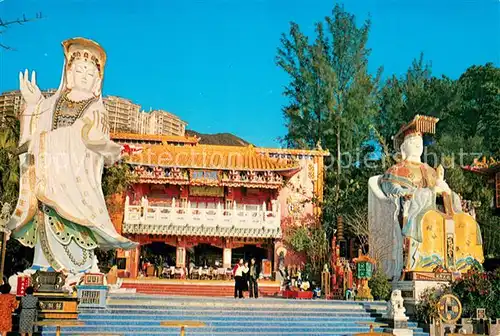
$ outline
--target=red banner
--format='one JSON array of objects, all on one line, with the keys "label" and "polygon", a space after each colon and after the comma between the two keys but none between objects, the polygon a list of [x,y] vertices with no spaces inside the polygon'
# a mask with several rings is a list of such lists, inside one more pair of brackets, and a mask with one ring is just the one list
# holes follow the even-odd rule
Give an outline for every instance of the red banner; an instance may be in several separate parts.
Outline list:
[{"label": "red banner", "polygon": [[25,294],[26,288],[28,288],[31,284],[31,277],[29,276],[19,276],[17,279],[17,290],[16,295],[19,296],[24,296]]}]

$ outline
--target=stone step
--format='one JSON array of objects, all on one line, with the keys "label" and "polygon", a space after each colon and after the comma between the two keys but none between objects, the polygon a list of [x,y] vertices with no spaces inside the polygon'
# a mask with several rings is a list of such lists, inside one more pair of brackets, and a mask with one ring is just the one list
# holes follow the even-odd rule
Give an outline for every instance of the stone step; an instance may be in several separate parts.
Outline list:
[{"label": "stone step", "polygon": [[291,320],[289,319],[301,320],[305,319],[313,321],[331,320],[333,318],[346,321],[373,321],[373,317],[367,314],[352,315],[346,314],[333,314],[312,316],[305,314],[294,314],[280,315],[275,312],[270,312],[266,314],[206,314],[194,313],[188,314],[181,312],[167,312],[159,314],[152,314],[146,311],[147,312],[136,312],[132,313],[128,312],[100,313],[89,314],[83,313],[79,315],[82,320],[99,319],[112,319],[116,320],[133,319],[172,320],[192,319],[215,320],[222,320],[229,321],[233,320],[240,321],[245,318],[250,321],[264,319],[262,318],[273,320]]},{"label": "stone step", "polygon": [[[163,295],[122,293],[109,295],[107,309],[81,309],[79,319],[87,324],[81,327],[63,328],[62,335],[96,335],[110,333],[126,336],[159,335],[179,335],[181,329],[161,327],[159,321],[191,320],[204,322],[208,326],[197,329],[186,328],[186,335],[212,336],[219,335],[250,335],[261,336],[265,335],[300,336],[316,335],[347,336],[362,332],[368,332],[370,325],[361,325],[357,322],[375,322],[375,316],[384,313],[386,302],[335,301],[322,299],[312,300],[291,300],[280,298],[267,298],[236,300],[231,297],[212,296],[203,298],[180,295],[167,296]],[[410,323],[409,327],[413,329],[415,336],[429,336],[415,323]],[[43,336],[55,336],[55,328],[44,328]]]},{"label": "stone step", "polygon": [[[340,333],[332,333],[328,331],[322,332],[315,331],[313,332],[303,332],[305,331],[295,332],[280,331],[272,332],[267,331],[259,332],[231,332],[227,331],[219,332],[215,331],[211,332],[206,332],[195,330],[186,330],[186,336],[222,336],[231,335],[254,336],[296,336],[350,336],[356,333],[348,333],[344,332]],[[117,333],[118,335],[125,336],[179,336],[179,330],[168,332],[163,331],[155,332],[141,332],[136,331],[132,333]],[[61,336],[82,336],[82,333],[78,332],[70,332],[62,331]],[[83,335],[90,335],[101,336],[105,333],[101,331],[94,331],[92,332],[88,331]],[[55,331],[50,332],[43,332],[42,336],[56,336]],[[428,336],[428,333],[414,333],[413,336]]]},{"label": "stone step", "polygon": [[[290,325],[316,325],[319,323],[324,326],[338,327],[341,326],[358,326],[356,322],[374,322],[373,319],[347,319],[333,320],[329,318],[325,318],[320,321],[317,319],[282,319],[278,318],[272,319],[264,319],[264,317],[259,319],[238,319],[229,317],[223,318],[214,318],[200,317],[192,320],[204,322],[209,326],[215,327],[222,326],[239,325],[243,322],[250,322],[257,326],[266,327],[270,325],[275,326],[281,326],[285,328]],[[132,326],[138,325],[149,326],[157,324],[161,321],[166,319],[150,319],[152,318],[144,319],[125,318],[115,319],[110,315],[106,316],[100,316],[97,318],[86,316],[81,316],[80,320],[84,321],[86,326],[96,325],[119,326],[129,325]],[[168,321],[183,320],[187,319],[184,316],[168,317]],[[415,322],[409,322],[409,327],[412,329],[421,330]]]},{"label": "stone step", "polygon": [[[200,285],[188,283],[189,284],[175,283],[123,283],[121,288],[134,289],[139,293],[171,295],[186,295],[187,292],[192,296],[230,297],[234,296],[234,285],[230,284],[208,284]],[[279,285],[272,285],[260,286],[259,289],[260,296],[272,296],[278,293],[280,289]]]},{"label": "stone step", "polygon": [[[274,297],[272,298],[259,298],[257,302],[260,304],[282,302],[288,305],[292,305],[296,304],[300,305],[307,304],[323,304],[346,305],[358,305],[385,309],[387,303],[384,301],[372,301],[368,302],[364,301],[329,300],[322,299],[304,300],[299,300],[287,299],[279,297]],[[114,293],[109,296],[109,301],[118,300],[130,300],[134,301],[149,300],[153,301],[156,300],[167,300],[173,302],[181,302],[185,303],[190,302],[199,302],[201,298],[197,297],[187,296],[185,292],[183,296],[172,296],[157,294],[152,295],[150,294],[143,294],[139,293],[135,294],[121,293]],[[235,302],[234,297],[204,297],[202,302],[229,302],[227,301]],[[248,300],[242,300],[246,302]]]},{"label": "stone step", "polygon": [[[189,330],[208,333],[216,332],[234,332],[232,333],[249,332],[257,333],[266,332],[289,332],[293,333],[302,332],[326,332],[342,334],[342,333],[349,334],[369,331],[369,326],[340,326],[336,327],[326,326],[298,326],[291,325],[286,327],[277,325],[264,327],[251,325],[240,325],[238,326],[208,326],[206,327],[193,329],[187,328]],[[147,326],[129,326],[125,325],[121,326],[105,326],[107,325],[74,327],[63,328],[66,333],[77,332],[85,333],[98,331],[110,333],[122,332],[122,333],[145,332],[166,332],[164,333],[179,331],[179,328],[163,327],[158,324],[157,325]],[[44,328],[44,332],[51,332],[55,331],[55,327]],[[379,328],[375,328],[375,330],[380,332],[384,330]]]},{"label": "stone step", "polygon": [[192,305],[188,306],[184,305],[171,305],[167,303],[163,305],[149,305],[111,304],[107,306],[107,309],[147,309],[152,311],[177,309],[180,310],[190,310],[219,311],[227,312],[238,311],[249,311],[254,312],[274,310],[279,309],[280,312],[297,311],[298,308],[301,311],[313,313],[332,312],[346,313],[351,312],[355,313],[360,312],[366,313],[367,311],[358,306],[349,307],[349,306],[342,307],[326,306],[319,306],[318,308],[303,306],[305,307],[292,307],[281,305],[264,306],[254,305],[250,305],[244,306],[240,305],[224,307],[218,306],[206,305],[202,303],[198,305]]}]

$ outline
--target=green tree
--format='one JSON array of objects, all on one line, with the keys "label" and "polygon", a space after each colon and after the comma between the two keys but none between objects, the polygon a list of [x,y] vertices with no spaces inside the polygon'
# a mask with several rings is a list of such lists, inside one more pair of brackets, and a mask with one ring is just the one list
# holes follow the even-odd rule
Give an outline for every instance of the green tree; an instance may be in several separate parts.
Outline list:
[{"label": "green tree", "polygon": [[472,137],[476,136],[484,138],[484,149],[491,155],[496,155],[500,157],[500,68],[496,67],[490,62],[483,66],[470,66],[458,81],[462,98],[462,107],[457,113],[456,121],[461,121],[463,128],[462,135]]},{"label": "green tree", "polygon": [[[332,15],[325,18],[325,23],[321,22],[316,23],[315,38],[311,43],[296,23],[292,23],[289,34],[283,34],[277,57],[277,63],[291,78],[283,94],[289,98],[289,103],[283,110],[288,131],[283,141],[289,147],[314,148],[318,143],[335,154],[335,173],[330,170],[326,177],[325,202],[325,223],[332,224],[337,216],[341,216],[346,197],[350,197],[347,186],[354,187],[351,180],[342,169],[343,165],[355,164],[352,157],[370,137],[370,127],[378,109],[377,104],[378,83],[382,69],[374,76],[368,72],[368,58],[371,50],[366,47],[371,22],[368,20],[358,27],[355,16],[349,13],[340,5],[335,5]],[[351,154],[348,159],[342,157],[342,152]]]},{"label": "green tree", "polygon": [[19,133],[19,123],[13,111],[4,111],[3,120],[0,120],[1,124],[0,129],[0,202],[6,202],[12,205],[16,203],[18,194],[19,174],[19,158],[11,153],[18,147]]},{"label": "green tree", "polygon": [[133,172],[131,168],[127,163],[123,162],[118,162],[111,166],[104,169],[102,184],[103,193],[107,197],[115,194],[124,192],[130,185],[136,181],[136,176]]}]

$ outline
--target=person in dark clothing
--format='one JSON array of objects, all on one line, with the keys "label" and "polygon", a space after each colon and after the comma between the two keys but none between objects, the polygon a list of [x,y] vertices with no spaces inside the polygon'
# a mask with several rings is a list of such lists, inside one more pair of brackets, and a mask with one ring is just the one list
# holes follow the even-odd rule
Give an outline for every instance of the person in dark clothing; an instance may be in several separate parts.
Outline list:
[{"label": "person in dark clothing", "polygon": [[248,261],[245,261],[244,266],[242,286],[242,291],[244,292],[248,292],[249,290],[249,265]]},{"label": "person in dark clothing", "polygon": [[38,298],[34,296],[34,290],[31,286],[26,289],[26,296],[22,297],[21,302],[21,310],[19,328],[19,332],[24,336],[28,335],[31,336],[34,331],[34,323],[36,322],[37,318]]},{"label": "person in dark clothing", "polygon": [[249,289],[250,295],[249,293],[250,298],[258,298],[258,281],[260,273],[260,270],[256,262],[256,258],[252,258],[250,264],[248,273],[249,283]]}]

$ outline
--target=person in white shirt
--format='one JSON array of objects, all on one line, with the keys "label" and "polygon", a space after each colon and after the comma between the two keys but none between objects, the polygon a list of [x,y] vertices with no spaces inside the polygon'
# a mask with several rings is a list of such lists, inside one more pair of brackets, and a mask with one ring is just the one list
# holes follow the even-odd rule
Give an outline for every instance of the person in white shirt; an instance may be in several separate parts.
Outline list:
[{"label": "person in white shirt", "polygon": [[245,275],[248,271],[248,269],[244,264],[244,260],[240,259],[238,264],[233,268],[233,273],[235,281],[235,286],[234,297],[237,298],[243,298],[243,291],[244,287]]}]

